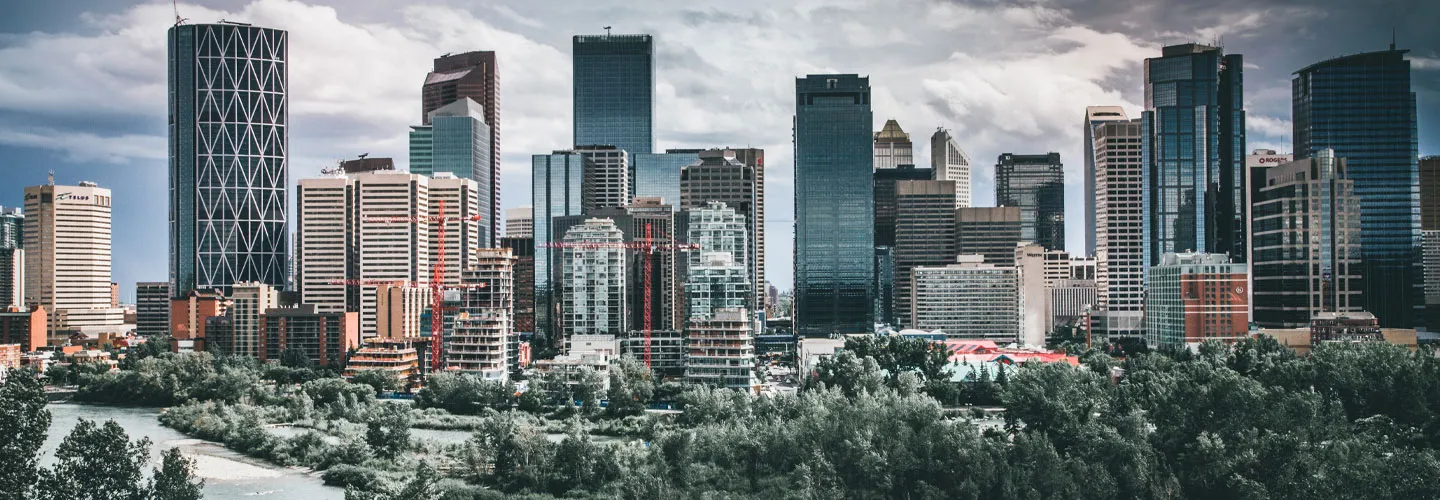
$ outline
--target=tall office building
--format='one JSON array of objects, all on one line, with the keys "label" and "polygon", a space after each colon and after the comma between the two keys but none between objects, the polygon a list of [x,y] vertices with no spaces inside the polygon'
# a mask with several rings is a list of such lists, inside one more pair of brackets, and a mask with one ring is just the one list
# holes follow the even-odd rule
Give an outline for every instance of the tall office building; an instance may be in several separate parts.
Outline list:
[{"label": "tall office building", "polygon": [[1064,225],[1064,172],[1059,153],[1052,153],[1040,155],[1019,155],[1006,153],[999,156],[995,169],[996,204],[1000,206],[1013,206],[1021,208],[1022,240],[1038,243],[1048,249],[1065,249]]},{"label": "tall office building", "polygon": [[962,255],[983,255],[984,262],[1000,266],[1011,267],[1015,266],[1014,253],[1017,244],[1021,242],[1021,216],[1019,207],[969,207],[956,209],[956,253]]},{"label": "tall office building", "polygon": [[1359,275],[1361,217],[1352,180],[1347,179],[1346,159],[1335,157],[1331,150],[1321,150],[1316,157],[1269,168],[1254,203],[1252,276],[1253,284],[1253,321],[1263,328],[1303,328],[1320,312],[1360,312],[1361,281],[1369,277]]},{"label": "tall office building", "polygon": [[288,32],[236,23],[215,24],[179,24],[169,30],[169,82],[170,280],[174,297],[185,297],[190,291],[219,289],[228,294],[233,283],[256,281],[284,288],[288,280]]},{"label": "tall office building", "polygon": [[516,260],[513,275],[515,299],[514,314],[515,332],[530,333],[535,332],[535,247],[533,238],[527,235],[523,236],[504,237],[500,240],[502,248],[510,249]]},{"label": "tall office building", "polygon": [[586,159],[582,170],[583,182],[581,189],[581,206],[584,213],[604,208],[627,207],[633,199],[630,195],[631,180],[629,174],[629,154],[624,150],[611,146],[580,146],[574,150]]},{"label": "tall office building", "polygon": [[1234,263],[1224,254],[1183,253],[1163,255],[1160,264],[1151,268],[1147,277],[1146,341],[1153,348],[1193,347],[1209,339],[1230,342],[1249,336],[1248,319],[1247,269],[1245,263]]},{"label": "tall office building", "polygon": [[798,336],[826,336],[836,333],[869,332],[873,330],[874,246],[873,228],[867,223],[873,219],[873,166],[872,117],[868,78],[852,74],[810,75],[796,80],[796,108],[794,132],[795,176],[795,326]]},{"label": "tall office building", "polygon": [[1440,156],[1427,156],[1418,161],[1418,171],[1420,191],[1421,222],[1423,249],[1423,265],[1425,280],[1426,325],[1430,325],[1432,329],[1440,326]]},{"label": "tall office building", "polygon": [[1157,265],[1162,254],[1192,252],[1229,254],[1236,263],[1245,260],[1244,208],[1249,202],[1244,189],[1245,116],[1243,106],[1243,57],[1238,54],[1225,55],[1220,48],[1191,43],[1164,47],[1161,57],[1145,59],[1145,110],[1142,116],[1146,161],[1144,199],[1147,266]]},{"label": "tall office building", "polygon": [[1091,317],[1108,338],[1138,338],[1144,335],[1144,304],[1146,263],[1143,201],[1145,162],[1143,155],[1143,120],[1128,119],[1120,107],[1088,107],[1085,122],[1087,218],[1094,242],[1093,255],[1096,261],[1097,313]]},{"label": "tall office building", "polygon": [[956,208],[968,207],[972,205],[971,186],[971,159],[958,145],[954,137],[948,129],[938,128],[931,138],[931,167],[935,180],[947,180],[956,182]]},{"label": "tall office building", "polygon": [[136,287],[136,334],[145,337],[169,335],[169,327],[171,296],[168,282],[137,282]]},{"label": "tall office building", "polygon": [[904,132],[895,119],[888,119],[881,131],[874,133],[874,170],[897,168],[900,165],[914,165],[913,144],[908,133]]},{"label": "tall office building", "polygon": [[982,262],[985,258],[975,255],[959,255],[956,263],[940,266],[922,266],[914,269],[912,294],[916,306],[912,312],[911,327],[924,330],[943,330],[948,338],[987,339],[1002,343],[1020,341],[1020,327],[1017,272],[1015,268]]},{"label": "tall office building", "polygon": [[[680,292],[681,280],[677,279],[676,252],[662,250],[654,252],[624,251],[627,288],[623,289],[626,302],[623,326],[626,332],[644,330],[646,316],[645,273],[649,267],[650,330],[678,330],[683,321]],[[638,204],[623,208],[604,208],[578,216],[561,217],[552,220],[552,239],[561,240],[574,227],[583,225],[596,218],[604,218],[620,230],[622,242],[629,244],[649,242],[662,247],[674,243],[674,215],[671,208],[655,199],[641,198]],[[558,268],[551,271],[555,275],[563,274],[563,269]]]},{"label": "tall office building", "polygon": [[534,229],[533,224],[533,208],[530,206],[522,206],[505,210],[504,237],[509,238],[532,238]]},{"label": "tall office building", "polygon": [[618,338],[626,333],[626,285],[627,271],[625,250],[623,246],[624,235],[611,219],[591,218],[566,230],[562,242],[576,245],[562,249],[560,253],[559,291],[561,337],[568,351],[569,339],[577,335],[612,335]]},{"label": "tall office building", "polygon": [[24,218],[23,211],[18,208],[5,209],[0,206],[0,311],[9,307],[24,308],[24,261],[23,238]]},{"label": "tall office building", "polygon": [[572,151],[556,151],[550,154],[532,156],[532,202],[533,208],[534,262],[535,334],[547,336],[539,341],[555,346],[559,325],[558,309],[559,305],[558,297],[554,294],[558,277],[553,275],[555,265],[559,263],[560,249],[551,247],[555,241],[552,223],[555,217],[576,216],[582,214],[582,195],[583,173],[587,159],[580,154]]},{"label": "tall office building", "polygon": [[653,153],[655,77],[653,40],[651,35],[578,35],[573,37],[572,49],[573,63],[573,145],[612,145],[631,154]]},{"label": "tall office building", "polygon": [[478,196],[481,234],[477,237],[480,247],[491,247],[500,233],[497,217],[499,208],[490,205],[498,198],[491,193],[499,187],[492,183],[494,162],[491,157],[491,131],[485,120],[485,111],[477,102],[467,97],[450,103],[430,112],[428,125],[412,126],[409,138],[410,172],[433,177],[449,176],[474,181]]},{"label": "tall office building", "polygon": [[956,223],[954,203],[954,181],[942,181],[922,180],[918,181],[900,181],[896,183],[896,221],[893,278],[894,315],[907,326],[912,306],[910,290],[912,269],[919,266],[941,266],[955,261]]},{"label": "tall office building", "polygon": [[24,191],[26,220],[24,228],[25,304],[43,306],[49,314],[47,332],[51,344],[60,345],[69,341],[64,329],[89,326],[111,326],[123,323],[123,309],[111,307],[111,191],[90,182],[81,182],[79,186],[63,186],[49,185],[26,187]]},{"label": "tall office building", "polygon": [[[710,202],[720,202],[743,218],[748,246],[742,255],[736,254],[736,262],[742,261],[751,268],[750,283],[762,283],[765,271],[764,260],[765,256],[763,150],[750,148],[742,149],[724,148],[698,152],[698,161],[685,167],[680,174],[680,211],[691,211],[707,207]],[[750,311],[758,311],[758,307],[751,306]]]},{"label": "tall office building", "polygon": [[[486,215],[486,221],[499,220],[501,156],[500,140],[501,136],[500,116],[499,76],[496,54],[492,51],[473,51],[459,54],[448,54],[433,60],[433,71],[428,74],[422,88],[422,125],[432,125],[431,113],[449,104],[467,98],[479,104],[488,133],[488,163],[483,173],[488,175],[488,179],[482,175],[476,176],[456,175],[474,180],[482,186],[482,195],[488,195],[488,200],[482,200],[482,206],[491,209]],[[489,241],[495,241],[500,235],[498,225],[493,224],[488,228],[497,231],[489,236]]]},{"label": "tall office building", "polygon": [[475,266],[462,272],[462,294],[460,309],[454,319],[454,328],[446,332],[442,352],[446,368],[477,375],[488,380],[506,381],[511,370],[509,362],[509,347],[514,336],[514,258],[507,249],[488,249],[479,249]]},{"label": "tall office building", "polygon": [[1383,328],[1411,328],[1421,323],[1416,315],[1424,305],[1424,284],[1422,266],[1420,204],[1417,174],[1418,145],[1416,96],[1411,87],[1410,62],[1403,57],[1407,50],[1396,50],[1392,43],[1390,50],[1349,55],[1313,64],[1297,71],[1292,81],[1294,152],[1297,157],[1315,157],[1321,149],[1332,149],[1336,157],[1347,159],[1348,178],[1354,181],[1361,211],[1361,274],[1365,279],[1361,294],[1365,310],[1375,315]]},{"label": "tall office building", "polygon": [[1020,329],[1019,339],[1022,345],[1044,346],[1049,329],[1049,287],[1047,281],[1050,273],[1052,252],[1037,243],[1025,242],[1015,248],[1015,267],[1017,283],[1017,304]]},{"label": "tall office building", "polygon": [[663,153],[638,153],[630,155],[630,168],[629,199],[642,198],[661,198],[675,210],[680,210],[682,175],[684,169],[698,161],[700,150],[690,149],[670,149]]},{"label": "tall office building", "polygon": [[874,313],[876,322],[891,325],[899,325],[908,320],[908,315],[897,315],[895,307],[898,298],[894,293],[898,284],[895,278],[895,257],[897,210],[896,192],[897,184],[902,181],[924,181],[932,178],[931,168],[917,168],[913,165],[901,165],[896,168],[878,169],[873,174],[873,184],[875,256]]}]

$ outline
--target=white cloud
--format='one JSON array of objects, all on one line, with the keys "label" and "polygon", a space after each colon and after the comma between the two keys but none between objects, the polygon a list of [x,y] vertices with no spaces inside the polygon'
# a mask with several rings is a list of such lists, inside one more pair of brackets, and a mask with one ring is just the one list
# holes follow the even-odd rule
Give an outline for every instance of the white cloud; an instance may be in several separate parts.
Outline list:
[{"label": "white cloud", "polygon": [[98,162],[120,164],[130,164],[142,161],[166,161],[168,148],[165,138],[147,135],[124,134],[111,136],[101,136],[91,133],[40,127],[22,127],[0,124],[0,144],[13,146],[56,150],[62,152],[66,161],[74,163],[87,163]]},{"label": "white cloud", "polygon": [[1269,137],[1288,137],[1292,132],[1292,124],[1290,120],[1276,118],[1254,114],[1247,114],[1246,118],[1247,130],[1252,134],[1257,133]]}]

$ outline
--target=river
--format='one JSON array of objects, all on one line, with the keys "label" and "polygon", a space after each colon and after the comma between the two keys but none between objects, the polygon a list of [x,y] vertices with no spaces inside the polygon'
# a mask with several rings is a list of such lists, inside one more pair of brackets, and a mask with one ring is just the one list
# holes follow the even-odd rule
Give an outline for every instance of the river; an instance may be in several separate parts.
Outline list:
[{"label": "river", "polygon": [[46,442],[42,449],[42,464],[47,466],[53,463],[54,450],[82,418],[99,421],[114,420],[126,430],[132,440],[147,436],[152,442],[151,458],[152,466],[158,465],[161,451],[177,446],[186,457],[195,460],[196,474],[205,480],[204,494],[207,499],[302,500],[344,500],[343,489],[325,486],[317,474],[298,469],[280,467],[241,455],[216,443],[188,437],[159,423],[157,409],[68,404],[52,404],[48,406],[52,416],[52,422]]}]

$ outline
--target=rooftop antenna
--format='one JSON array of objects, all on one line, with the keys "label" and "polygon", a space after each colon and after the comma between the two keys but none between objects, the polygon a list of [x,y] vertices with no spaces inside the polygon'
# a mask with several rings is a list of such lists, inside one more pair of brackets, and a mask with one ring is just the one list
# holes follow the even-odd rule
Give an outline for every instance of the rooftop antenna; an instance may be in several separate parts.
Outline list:
[{"label": "rooftop antenna", "polygon": [[364,159],[368,157],[369,153],[367,153],[369,152],[358,155],[358,158],[363,160]]},{"label": "rooftop antenna", "polygon": [[1390,44],[1389,49],[1392,51],[1396,50],[1396,29],[1392,24],[1392,40]]},{"label": "rooftop antenna", "polygon": [[174,10],[175,18],[175,25],[178,26],[184,23],[187,19],[181,17],[178,11],[178,0],[172,0],[172,6]]},{"label": "rooftop antenna", "polygon": [[606,36],[609,37],[611,33],[611,26],[605,26],[604,28],[606,31]]}]

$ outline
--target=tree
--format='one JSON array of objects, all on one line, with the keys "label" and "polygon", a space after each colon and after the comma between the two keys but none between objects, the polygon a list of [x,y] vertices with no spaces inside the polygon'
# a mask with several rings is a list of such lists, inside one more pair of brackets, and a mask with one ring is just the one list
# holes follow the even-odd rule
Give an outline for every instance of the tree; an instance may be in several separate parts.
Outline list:
[{"label": "tree", "polygon": [[607,394],[608,402],[606,414],[613,417],[620,417],[643,414],[646,404],[653,396],[654,392],[653,372],[640,361],[631,356],[623,356],[616,364],[611,367],[609,376],[610,386]]},{"label": "tree", "polygon": [[0,443],[0,500],[18,500],[32,498],[32,488],[39,476],[37,462],[38,452],[44,442],[51,423],[51,414],[46,408],[46,400],[41,384],[32,370],[9,370],[0,386]]},{"label": "tree", "polygon": [[41,498],[57,500],[146,500],[150,492],[144,480],[144,467],[148,463],[150,442],[148,438],[131,442],[123,428],[112,420],[101,426],[90,420],[81,419],[75,428],[60,444],[55,454],[56,462],[51,469],[42,471],[38,490]]},{"label": "tree", "polygon": [[204,484],[204,480],[196,480],[194,473],[194,461],[183,456],[178,448],[170,448],[162,453],[162,462],[160,467],[155,470],[152,481],[152,500],[198,500],[203,498],[202,489]]},{"label": "tree", "polygon": [[382,370],[363,370],[357,372],[350,380],[351,383],[371,386],[377,394],[389,391],[393,391],[399,389],[399,383],[395,376],[389,372]]},{"label": "tree", "polygon": [[314,368],[315,364],[312,361],[303,351],[295,349],[286,349],[281,352],[280,359],[281,365],[288,368],[307,369]]},{"label": "tree", "polygon": [[383,404],[370,413],[367,423],[366,442],[373,448],[378,455],[384,458],[394,458],[409,448],[410,443],[409,429],[410,421],[408,408],[398,404]]}]

